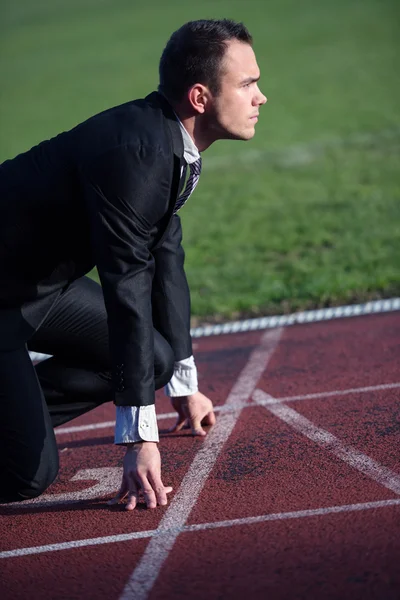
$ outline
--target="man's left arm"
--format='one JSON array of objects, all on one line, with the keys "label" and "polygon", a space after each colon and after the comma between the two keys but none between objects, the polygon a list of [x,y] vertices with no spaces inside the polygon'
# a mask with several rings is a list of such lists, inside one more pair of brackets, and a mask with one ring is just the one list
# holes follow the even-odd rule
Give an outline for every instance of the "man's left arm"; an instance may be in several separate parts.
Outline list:
[{"label": "man's left arm", "polygon": [[[153,325],[159,331],[172,347],[175,358],[173,377],[165,388],[165,393],[171,398],[171,402],[178,414],[176,424],[170,431],[178,431],[188,423],[194,435],[206,435],[201,425],[212,425],[216,423],[211,400],[198,391],[197,370],[192,352],[192,345],[190,331],[190,292],[184,268],[185,255],[182,245],[182,230],[179,216],[174,214],[166,237],[161,246],[153,252],[155,264],[152,293]],[[137,408],[136,407],[116,407],[115,444],[124,444],[142,440],[158,441],[158,430],[154,406]]]}]

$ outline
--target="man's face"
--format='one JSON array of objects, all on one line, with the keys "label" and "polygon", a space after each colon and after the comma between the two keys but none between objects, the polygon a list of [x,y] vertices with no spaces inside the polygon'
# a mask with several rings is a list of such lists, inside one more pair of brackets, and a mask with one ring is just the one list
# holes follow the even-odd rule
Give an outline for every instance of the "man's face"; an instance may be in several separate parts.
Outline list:
[{"label": "man's face", "polygon": [[260,106],[266,103],[267,99],[260,91],[257,82],[260,76],[260,71],[257,64],[254,52],[251,46],[236,40],[228,42],[222,65],[220,85],[220,93],[216,96],[212,96],[211,105],[208,109],[209,125],[215,135],[215,139],[233,139],[248,140],[254,137],[256,124]]}]

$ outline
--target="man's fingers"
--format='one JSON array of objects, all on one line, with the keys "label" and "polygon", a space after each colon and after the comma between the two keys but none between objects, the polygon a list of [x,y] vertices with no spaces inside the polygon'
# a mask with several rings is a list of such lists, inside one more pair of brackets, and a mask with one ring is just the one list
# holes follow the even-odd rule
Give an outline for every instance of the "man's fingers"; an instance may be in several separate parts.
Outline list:
[{"label": "man's fingers", "polygon": [[135,509],[136,506],[138,501],[138,495],[137,491],[135,492],[130,492],[128,496],[128,500],[125,509],[130,511]]},{"label": "man's fingers", "polygon": [[185,413],[182,405],[177,398],[172,398],[172,404],[174,408],[178,414],[179,418],[179,420],[185,419],[187,415]]},{"label": "man's fingers", "polygon": [[171,492],[173,488],[171,486],[165,487],[159,477],[154,478],[149,474],[149,481],[155,494],[157,503],[160,505],[167,505],[168,501],[167,500],[167,494]]},{"label": "man's fingers", "polygon": [[210,411],[206,416],[202,418],[197,416],[193,416],[190,420],[193,435],[204,436],[206,435],[206,431],[202,427],[202,425],[209,426],[213,426],[216,422],[216,418],[214,412]]},{"label": "man's fingers", "polygon": [[192,431],[192,434],[198,436],[204,436],[207,434],[206,433],[203,429],[201,423],[201,418],[197,416],[195,416],[190,419],[190,423]]},{"label": "man's fingers", "polygon": [[118,504],[122,500],[128,495],[127,503],[125,508],[128,510],[133,510],[136,506],[138,499],[138,493],[137,486],[132,475],[129,479],[129,484],[128,482],[126,474],[124,473],[120,490],[116,496],[108,502],[108,505],[113,505]]},{"label": "man's fingers", "polygon": [[156,508],[157,504],[156,494],[147,478],[143,474],[140,478],[141,487],[145,500],[147,507],[151,509]]},{"label": "man's fingers", "polygon": [[107,502],[108,505],[113,505],[118,503],[125,497],[128,492],[128,486],[126,480],[125,475],[123,475],[121,487],[116,496]]},{"label": "man's fingers", "polygon": [[136,507],[138,500],[138,488],[134,479],[131,477],[130,481],[128,499],[126,506],[126,510],[132,510]]},{"label": "man's fingers", "polygon": [[216,421],[215,413],[212,411],[205,416],[201,422],[202,425],[211,426],[215,425]]},{"label": "man's fingers", "polygon": [[167,433],[177,432],[186,427],[187,425],[187,415],[184,410],[184,408],[177,398],[173,397],[171,399],[173,407],[177,411],[178,415],[177,421],[176,421],[175,425],[165,431],[169,432]]},{"label": "man's fingers", "polygon": [[183,418],[179,416],[175,425],[168,429],[167,432],[177,432],[181,430],[187,426],[187,421],[186,417],[183,417]]}]

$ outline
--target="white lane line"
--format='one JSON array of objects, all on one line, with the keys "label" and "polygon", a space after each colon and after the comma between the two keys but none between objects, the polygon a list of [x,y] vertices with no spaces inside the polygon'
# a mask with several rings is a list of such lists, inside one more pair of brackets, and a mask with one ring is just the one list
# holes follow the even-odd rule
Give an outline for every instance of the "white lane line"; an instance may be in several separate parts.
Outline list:
[{"label": "white lane line", "polygon": [[141,539],[153,536],[157,530],[147,530],[149,531],[135,532],[130,532],[132,533],[100,537],[66,542],[18,549],[0,552],[0,558],[11,558],[43,553],[57,551],[68,550],[76,548],[128,541],[135,539]]},{"label": "white lane line", "polygon": [[[129,579],[121,596],[121,600],[145,600],[150,592],[157,577],[192,509],[225,443],[228,439],[237,421],[241,411],[222,413],[217,422],[205,439],[164,516],[159,525],[156,536],[151,539],[140,561]],[[227,398],[225,405],[230,406],[240,405],[250,398],[272,355],[279,342],[283,329],[268,330],[261,338],[259,347],[254,350]]]},{"label": "white lane line", "polygon": [[310,509],[281,513],[273,513],[265,515],[252,517],[242,518],[211,523],[199,524],[193,524],[184,528],[185,532],[199,531],[224,527],[228,527],[244,525],[248,525],[270,521],[304,518],[338,513],[360,511],[386,507],[400,505],[400,499],[395,499],[347,505],[341,505],[315,509]]},{"label": "white lane line", "polygon": [[[179,529],[178,533],[193,532],[228,527],[249,525],[271,521],[305,518],[333,514],[360,511],[383,508],[400,505],[400,498],[356,504],[334,506],[316,509],[308,509],[304,510],[280,513],[274,513],[258,516],[206,523],[196,524],[185,526]],[[12,558],[29,555],[55,551],[66,550],[88,546],[128,541],[135,539],[141,539],[151,537],[157,535],[157,530],[148,530],[146,531],[129,533],[60,543],[18,549],[0,552],[0,558]]]},{"label": "white lane line", "polygon": [[[372,386],[325,392],[324,391],[310,394],[277,398],[271,398],[270,403],[288,402],[306,400],[327,397],[342,396],[346,395],[371,392],[383,390],[397,389],[400,388],[400,383],[392,383],[390,384],[383,384]],[[111,428],[115,426],[115,421],[108,421],[94,424],[57,428],[55,430],[55,435],[61,435],[78,432],[94,430],[105,428]],[[164,413],[157,415],[157,420],[176,418],[176,411],[169,413]],[[215,412],[236,410],[237,406],[233,407],[223,405],[214,407]],[[252,402],[247,402],[242,404],[239,408],[246,408],[256,405]]]},{"label": "white lane line", "polygon": [[287,423],[295,429],[351,466],[369,477],[388,489],[400,495],[400,475],[397,474],[361,452],[357,449],[346,445],[333,435],[325,430],[316,426],[309,420],[293,409],[278,402],[272,403],[271,396],[260,390],[256,390],[253,395],[254,401],[261,406],[263,406],[279,418]]},{"label": "white lane line", "polygon": [[357,388],[351,388],[343,390],[336,390],[328,392],[319,392],[310,394],[277,398],[270,397],[270,403],[293,402],[293,401],[306,400],[323,397],[325,398],[337,396],[341,396],[353,394],[364,393],[400,388],[400,383],[391,383],[389,384],[382,384],[374,386],[370,386]]},{"label": "white lane line", "polygon": [[106,428],[111,428],[115,426],[115,421],[108,421],[106,422],[102,422],[95,424],[90,424],[78,426],[63,427],[59,429],[58,428],[54,429],[56,436],[72,433],[79,432],[88,431]]}]

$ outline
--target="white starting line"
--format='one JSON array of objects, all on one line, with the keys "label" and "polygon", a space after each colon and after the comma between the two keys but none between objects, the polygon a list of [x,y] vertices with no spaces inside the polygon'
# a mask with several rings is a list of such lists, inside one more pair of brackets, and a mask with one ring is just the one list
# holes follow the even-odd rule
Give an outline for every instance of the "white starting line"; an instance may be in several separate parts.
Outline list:
[{"label": "white starting line", "polygon": [[[278,513],[273,513],[252,517],[189,525],[170,530],[170,534],[174,536],[182,533],[209,530],[226,527],[244,526],[271,521],[317,517],[332,514],[336,514],[361,511],[391,507],[400,505],[400,499],[393,499],[356,504],[332,506],[321,508]],[[13,558],[24,556],[56,551],[121,542],[152,537],[156,538],[160,531],[155,529],[146,531],[92,538],[33,547],[23,548],[0,552],[0,559]]]}]

